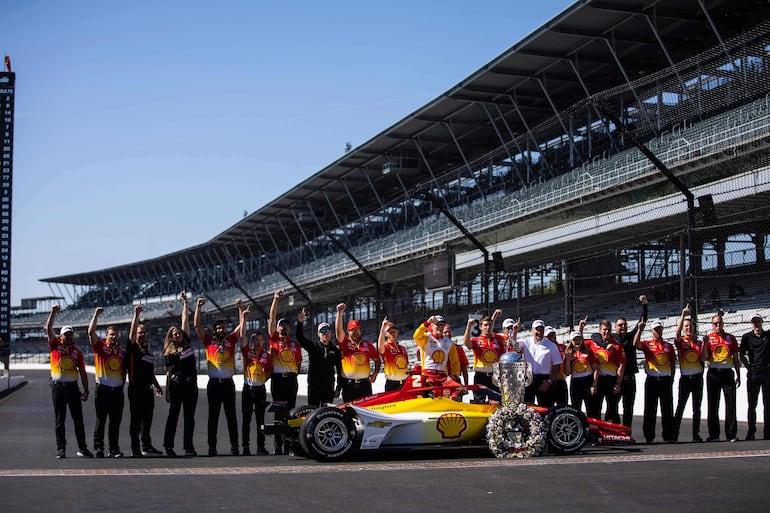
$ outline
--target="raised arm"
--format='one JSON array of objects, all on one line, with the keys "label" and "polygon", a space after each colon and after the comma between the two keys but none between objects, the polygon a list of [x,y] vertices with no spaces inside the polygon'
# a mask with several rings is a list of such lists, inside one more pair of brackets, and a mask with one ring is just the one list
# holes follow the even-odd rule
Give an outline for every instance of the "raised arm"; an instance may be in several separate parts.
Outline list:
[{"label": "raised arm", "polygon": [[646,324],[644,321],[640,321],[635,329],[636,333],[634,335],[633,342],[635,349],[642,349],[641,336],[642,333]]},{"label": "raised arm", "polygon": [[185,291],[182,291],[179,296],[180,300],[182,301],[181,324],[181,329],[187,336],[189,339],[190,335],[189,315],[188,300]]},{"label": "raised arm", "polygon": [[205,331],[203,327],[202,320],[202,307],[205,302],[205,298],[198,298],[196,302],[196,306],[194,314],[194,318],[193,322],[194,328],[199,338],[203,342],[205,339]]},{"label": "raised arm", "polygon": [[269,312],[268,325],[268,335],[270,336],[277,331],[277,314],[278,304],[285,290],[282,288],[274,292],[273,298]]},{"label": "raised arm", "polygon": [[51,307],[51,311],[45,324],[45,331],[46,329],[49,344],[53,343],[56,338],[55,333],[53,329],[54,321],[57,314],[61,308],[59,304],[53,304]]},{"label": "raised arm", "polygon": [[88,336],[91,347],[94,351],[99,341],[99,338],[96,333],[96,329],[98,324],[98,318],[103,312],[103,307],[99,306],[95,310],[91,320],[88,327]]},{"label": "raised arm", "polygon": [[687,315],[691,312],[688,304],[682,311],[677,324],[675,335],[675,340],[680,340],[683,327],[683,323]]},{"label": "raised arm", "polygon": [[377,344],[379,354],[385,354],[385,334],[387,326],[389,322],[387,318],[388,317],[384,317],[379,332]]},{"label": "raised arm", "polygon": [[139,325],[139,321],[140,315],[143,309],[141,303],[135,306],[133,315],[130,327],[129,333],[128,344],[135,344],[136,338],[136,333]]},{"label": "raised arm", "polygon": [[345,330],[343,326],[343,312],[345,311],[346,307],[345,303],[341,303],[336,306],[335,329],[335,333],[337,340],[338,344],[341,344],[345,337]]},{"label": "raised arm", "polygon": [[305,307],[304,306],[298,314],[295,335],[297,340],[302,348],[309,352],[312,351],[312,343],[304,334],[304,321],[306,320],[307,314]]},{"label": "raised arm", "polygon": [[647,320],[648,310],[648,300],[646,295],[640,295],[639,300],[642,306],[642,310],[639,321],[632,331],[628,334],[633,338],[635,332],[641,329],[644,330],[644,324]]},{"label": "raised arm", "polygon": [[503,313],[501,309],[495,309],[490,318],[491,320],[491,325],[493,330],[494,330],[494,326],[496,319],[500,317]]},{"label": "raised arm", "polygon": [[472,349],[472,344],[470,334],[472,327],[477,321],[474,319],[468,319],[465,330],[463,340],[464,346],[468,348],[468,349]]},{"label": "raised arm", "polygon": [[250,308],[245,308],[244,310],[242,303],[240,304],[239,315],[240,325],[239,336],[242,348],[248,346],[247,329],[246,330],[247,322],[250,312]]}]

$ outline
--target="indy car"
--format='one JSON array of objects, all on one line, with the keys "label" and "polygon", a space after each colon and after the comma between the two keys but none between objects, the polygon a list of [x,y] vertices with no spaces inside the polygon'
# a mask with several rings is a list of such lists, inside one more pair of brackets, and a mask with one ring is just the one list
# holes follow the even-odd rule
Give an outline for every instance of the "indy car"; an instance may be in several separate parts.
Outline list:
[{"label": "indy car", "polygon": [[[322,461],[348,459],[356,453],[389,449],[438,448],[486,446],[486,429],[489,418],[499,407],[500,394],[481,385],[464,386],[451,380],[440,386],[423,387],[420,375],[412,375],[400,390],[376,394],[348,403],[314,408],[305,406],[293,409],[285,422],[266,427],[268,433],[282,433],[294,448],[294,453]],[[529,404],[542,417],[548,452],[554,454],[575,454],[587,444],[634,444],[629,427],[586,417],[580,410],[568,405],[559,405],[548,408]],[[481,390],[491,399],[489,404],[477,404],[454,401],[453,397],[475,390]]]}]

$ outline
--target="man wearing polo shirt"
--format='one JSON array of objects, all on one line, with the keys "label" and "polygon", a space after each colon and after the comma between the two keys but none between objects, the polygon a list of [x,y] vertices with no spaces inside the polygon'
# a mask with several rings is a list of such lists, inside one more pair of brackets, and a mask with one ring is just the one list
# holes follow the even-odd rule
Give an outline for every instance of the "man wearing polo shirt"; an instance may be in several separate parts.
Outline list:
[{"label": "man wearing polo shirt", "polygon": [[[288,413],[295,407],[298,388],[297,376],[302,362],[301,345],[289,337],[291,325],[287,318],[276,319],[277,315],[278,303],[285,293],[283,288],[274,292],[273,299],[269,313],[268,325],[270,349],[273,362],[273,372],[271,378],[271,394],[273,402],[283,404],[283,408],[275,412],[274,416],[275,420],[284,420],[288,417]],[[279,434],[274,434],[274,454],[279,455],[291,452],[288,448],[283,447],[283,437]]]},{"label": "man wearing polo shirt", "polygon": [[[474,359],[474,384],[479,384],[499,393],[501,389],[494,384],[492,378],[495,365],[498,361],[500,356],[507,351],[507,337],[493,332],[492,319],[484,315],[479,321],[480,336],[471,338],[470,333],[477,320],[469,319],[467,323],[463,341],[465,346],[473,351]],[[486,396],[483,391],[474,390],[473,403],[486,403]],[[515,325],[513,319],[506,319],[503,323],[504,330]]]},{"label": "man wearing polo shirt", "polygon": [[[250,426],[253,415],[256,419],[257,445],[256,454],[260,456],[269,454],[265,446],[264,421],[267,395],[265,383],[271,377],[272,369],[272,357],[269,351],[265,351],[264,336],[261,332],[252,333],[249,339],[245,336],[246,329],[242,329],[241,349],[243,360],[243,375],[244,381],[242,393],[242,453],[245,457],[251,454],[250,445]],[[244,309],[244,325],[250,310]]]},{"label": "man wearing polo shirt", "polygon": [[763,397],[764,423],[763,439],[770,440],[770,332],[763,330],[763,319],[759,313],[754,313],[751,318],[752,330],[742,336],[740,347],[741,358],[748,371],[748,428],[746,440],[754,440],[756,429],[756,408],[761,390]]},{"label": "man wearing polo shirt", "polygon": [[[354,319],[349,321],[347,325],[347,336],[343,327],[343,313],[347,306],[343,303],[339,303],[336,308],[335,331],[341,355],[343,381],[342,386],[342,394],[344,402],[349,402],[372,394],[371,384],[375,381],[380,369],[381,362],[377,347],[369,341],[362,339],[360,322]],[[370,362],[374,361],[373,372]]]},{"label": "man wearing polo shirt", "polygon": [[390,391],[399,390],[403,385],[409,373],[409,368],[408,354],[406,348],[398,342],[399,329],[395,324],[389,321],[386,316],[383,321],[378,339],[378,349],[383,362],[386,381],[384,391]]},{"label": "man wearing polo shirt", "polygon": [[708,370],[706,379],[708,410],[707,419],[709,434],[707,441],[718,441],[720,436],[719,413],[719,408],[722,392],[725,397],[725,431],[727,439],[731,442],[737,442],[736,390],[740,385],[740,371],[739,348],[736,338],[723,330],[724,324],[722,316],[716,313],[711,320],[713,331],[704,337],[704,350],[701,357],[708,362]]},{"label": "man wearing polo shirt", "polygon": [[124,406],[124,392],[126,352],[119,344],[119,333],[115,326],[106,327],[106,340],[100,339],[96,333],[98,318],[103,312],[103,307],[97,307],[89,324],[88,331],[89,341],[94,353],[94,361],[96,380],[97,384],[95,398],[96,421],[94,433],[94,445],[97,457],[104,457],[104,433],[106,424],[109,418],[108,438],[109,450],[108,456],[114,458],[122,458],[123,454],[119,447],[119,432]]},{"label": "man wearing polo shirt", "polygon": [[[532,329],[532,336],[525,339],[518,343],[523,349],[524,358],[532,367],[533,381],[525,390],[524,401],[528,403],[534,403],[536,398],[539,406],[550,406],[554,404],[554,397],[551,389],[553,382],[557,379],[562,361],[561,354],[555,344],[544,337],[545,325],[543,321],[538,319],[533,322]],[[516,344],[518,331],[522,328],[520,323],[516,323],[513,328],[513,339]]]},{"label": "man wearing polo shirt", "polygon": [[[458,349],[452,340],[444,335],[444,329],[447,323],[442,315],[434,315],[418,326],[412,336],[420,351],[423,385],[427,387],[443,385],[449,376],[450,369],[460,369],[460,363],[457,355]],[[456,381],[460,382],[457,376],[451,376]]]},{"label": "man wearing polo shirt", "polygon": [[[204,298],[198,298],[194,315],[194,327],[206,350],[209,380],[207,387],[208,411],[208,430],[207,439],[209,448],[208,452],[209,456],[217,456],[217,434],[220,409],[224,410],[227,423],[231,447],[230,451],[231,455],[238,455],[238,425],[236,415],[234,375],[235,369],[235,356],[241,342],[241,330],[245,329],[242,321],[236,330],[227,335],[224,320],[216,320],[213,326],[213,336],[204,330],[202,322],[202,307],[205,302]],[[243,317],[243,305],[239,299],[236,303],[239,314],[239,322]]]},{"label": "man wearing polo shirt", "polygon": [[674,342],[678,355],[680,371],[678,398],[676,410],[674,416],[674,439],[678,441],[683,414],[688,399],[692,394],[692,442],[703,442],[700,435],[701,407],[703,395],[703,362],[702,358],[703,342],[697,338],[693,321],[689,316],[690,312],[689,306],[683,309],[678,322]]},{"label": "man wearing polo shirt", "polygon": [[[47,334],[50,353],[50,374],[53,406],[55,417],[55,432],[57,447],[56,458],[65,458],[66,441],[65,430],[66,411],[68,407],[73,421],[78,447],[77,456],[82,457],[93,457],[92,453],[87,449],[81,402],[87,400],[89,393],[89,389],[83,353],[74,343],[74,329],[70,326],[61,327],[59,338],[55,334],[53,328],[55,316],[60,310],[60,305],[53,304],[45,328]],[[82,394],[77,385],[78,375],[81,380],[83,388]]]},{"label": "man wearing polo shirt", "polygon": [[662,437],[665,442],[670,443],[675,440],[673,421],[673,396],[672,391],[675,368],[675,354],[673,345],[662,339],[663,325],[658,319],[652,323],[652,340],[641,340],[641,334],[644,329],[645,321],[638,322],[638,328],[634,337],[635,348],[643,351],[645,358],[644,366],[646,375],[643,426],[643,433],[648,444],[653,443],[655,436],[655,428],[658,404],[660,400],[662,429]]}]

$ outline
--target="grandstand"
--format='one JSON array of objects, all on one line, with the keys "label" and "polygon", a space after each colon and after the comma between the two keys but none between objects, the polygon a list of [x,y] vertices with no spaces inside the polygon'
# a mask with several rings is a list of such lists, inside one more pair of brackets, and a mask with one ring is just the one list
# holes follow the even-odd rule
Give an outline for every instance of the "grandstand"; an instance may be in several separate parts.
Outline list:
[{"label": "grandstand", "polygon": [[[432,311],[443,311],[459,330],[469,312],[501,306],[507,316],[545,319],[565,334],[583,315],[590,315],[589,330],[602,318],[637,315],[636,297],[643,292],[651,297],[651,316],[663,319],[669,337],[685,301],[696,307],[701,321],[720,308],[736,333],[747,330],[750,314],[757,310],[770,314],[770,282],[767,262],[770,227],[770,4],[765,0],[585,0],[576,3],[431,102],[391,126],[207,242],[152,259],[84,273],[44,278],[56,295],[73,298],[56,321],[85,328],[95,305],[104,306],[103,323],[128,324],[135,303],[145,303],[144,321],[159,334],[179,317],[178,291],[207,298],[206,316],[235,319],[233,302],[240,297],[253,305],[254,328],[261,327],[274,290],[285,286],[291,299],[280,306],[288,317],[306,304],[315,322],[333,320],[334,304],[346,302],[352,315],[364,321],[365,335],[373,339],[382,316],[398,320],[405,334]],[[30,311],[11,319],[17,343],[40,341],[47,312]],[[439,260],[449,269],[443,282],[426,284],[426,267]],[[643,143],[665,168],[649,159],[634,140]],[[444,212],[449,212],[473,237],[469,237]]]}]

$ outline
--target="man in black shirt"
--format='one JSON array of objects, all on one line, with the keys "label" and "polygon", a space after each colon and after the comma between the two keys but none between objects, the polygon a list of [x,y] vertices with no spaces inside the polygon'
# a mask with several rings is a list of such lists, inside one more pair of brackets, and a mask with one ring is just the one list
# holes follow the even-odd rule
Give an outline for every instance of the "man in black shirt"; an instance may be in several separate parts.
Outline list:
[{"label": "man in black shirt", "polygon": [[304,350],[308,352],[309,362],[307,379],[308,385],[308,403],[313,406],[318,406],[322,404],[333,402],[335,395],[335,373],[338,378],[341,374],[341,361],[339,348],[331,341],[332,327],[327,323],[323,322],[318,325],[318,340],[312,341],[304,337],[303,326],[306,316],[305,308],[299,313],[296,328],[297,339]]},{"label": "man in black shirt", "polygon": [[762,391],[764,414],[764,431],[763,436],[765,440],[770,439],[770,332],[762,329],[763,319],[759,313],[754,313],[751,318],[752,330],[742,336],[740,346],[740,357],[748,372],[748,384],[747,388],[748,400],[748,430],[745,440],[754,440],[756,429],[756,409],[760,390]]},{"label": "man in black shirt", "polygon": [[[139,316],[143,308],[139,303],[135,308],[129,334],[129,339],[126,349],[128,356],[127,370],[129,379],[128,396],[130,407],[130,425],[129,430],[131,441],[132,455],[136,458],[146,455],[157,456],[163,454],[152,446],[150,432],[154,410],[154,403],[153,388],[157,396],[162,396],[162,390],[156,378],[154,371],[154,356],[150,350],[147,339],[147,332],[145,326],[139,323]],[[141,447],[140,444],[140,431],[141,433]]]},{"label": "man in black shirt", "polygon": [[[639,371],[637,361],[636,349],[633,341],[636,333],[639,328],[638,322],[632,331],[628,332],[626,319],[619,317],[615,323],[615,330],[614,337],[623,347],[626,359],[626,364],[620,394],[623,406],[622,424],[627,426],[631,426],[633,418],[634,405],[636,393],[636,375]],[[648,302],[646,295],[640,295],[639,300],[642,305],[642,311],[639,322],[647,322]]]}]

